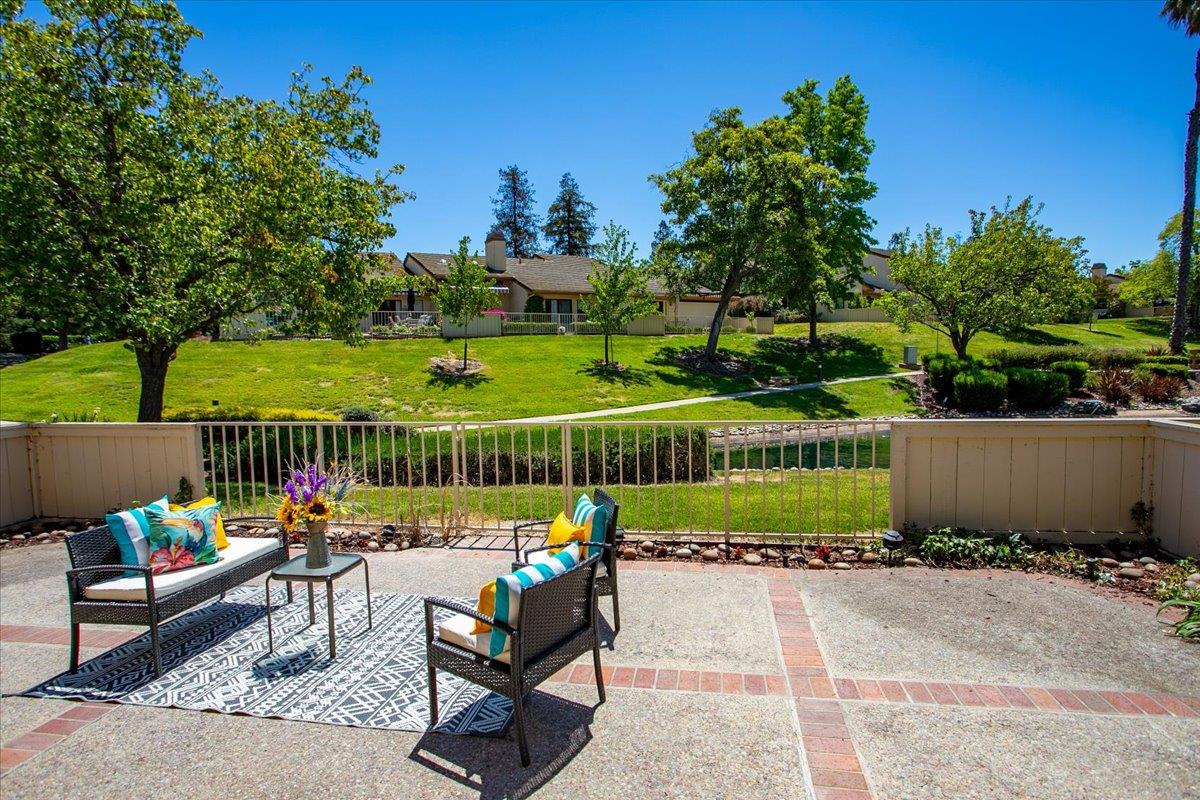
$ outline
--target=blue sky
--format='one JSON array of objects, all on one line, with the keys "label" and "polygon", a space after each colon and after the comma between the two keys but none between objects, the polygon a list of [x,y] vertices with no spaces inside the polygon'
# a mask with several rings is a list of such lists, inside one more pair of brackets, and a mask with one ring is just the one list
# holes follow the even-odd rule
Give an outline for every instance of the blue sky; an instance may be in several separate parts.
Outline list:
[{"label": "blue sky", "polygon": [[1114,266],[1152,254],[1160,225],[1179,207],[1185,115],[1192,98],[1195,45],[1158,18],[1159,2],[1039,3],[581,4],[248,3],[182,2],[183,14],[206,33],[188,52],[188,67],[213,69],[228,92],[281,96],[291,70],[308,60],[319,73],[340,75],[357,63],[376,79],[367,96],[382,127],[381,162],[407,165],[400,183],[417,197],[395,211],[393,250],[450,250],[464,233],[481,249],[501,166],[514,162],[530,172],[541,213],[554,196],[561,173],[571,170],[603,221],[614,219],[630,228],[644,253],[660,216],[658,192],[645,177],[680,161],[710,109],[737,104],[752,120],[777,112],[780,94],[811,76],[826,84],[849,72],[871,104],[869,132],[877,144],[870,173],[880,189],[870,208],[881,243],[894,231],[930,222],[961,231],[968,210],[1031,193],[1046,204],[1044,219],[1063,235],[1084,235],[1090,258]]}]

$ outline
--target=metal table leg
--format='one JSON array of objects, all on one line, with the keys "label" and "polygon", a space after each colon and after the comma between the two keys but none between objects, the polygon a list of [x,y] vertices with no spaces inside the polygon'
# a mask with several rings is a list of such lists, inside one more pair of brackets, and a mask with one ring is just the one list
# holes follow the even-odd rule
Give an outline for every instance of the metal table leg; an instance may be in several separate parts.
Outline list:
[{"label": "metal table leg", "polygon": [[326,586],[329,636],[330,659],[336,659],[336,635],[334,611],[333,584],[332,580],[326,578],[325,582]]},{"label": "metal table leg", "polygon": [[265,585],[266,595],[266,602],[268,630],[268,652],[273,654],[273,637],[270,589],[270,575],[267,576]]},{"label": "metal table leg", "polygon": [[368,629],[373,628],[371,598],[369,572],[369,568],[366,557],[362,561],[364,572],[367,604],[368,618]]},{"label": "metal table leg", "polygon": [[315,624],[315,607],[313,583],[311,581],[306,582],[308,597],[309,623],[310,626]]}]

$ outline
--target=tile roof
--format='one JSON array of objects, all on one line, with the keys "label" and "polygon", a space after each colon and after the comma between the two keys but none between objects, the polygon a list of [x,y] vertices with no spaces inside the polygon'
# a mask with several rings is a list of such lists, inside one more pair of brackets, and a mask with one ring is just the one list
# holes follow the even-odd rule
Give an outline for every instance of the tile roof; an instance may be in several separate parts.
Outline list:
[{"label": "tile roof", "polygon": [[[506,258],[506,271],[494,274],[499,281],[510,280],[516,281],[535,293],[589,294],[593,290],[587,278],[594,265],[593,260],[587,257],[546,254],[537,254],[531,258],[525,259]],[[442,278],[448,274],[453,257],[449,254],[409,252],[408,256],[435,277]],[[666,296],[666,289],[658,280],[652,279],[647,283],[651,293],[657,296]],[[483,256],[477,256],[473,259],[480,264],[485,264]]]}]

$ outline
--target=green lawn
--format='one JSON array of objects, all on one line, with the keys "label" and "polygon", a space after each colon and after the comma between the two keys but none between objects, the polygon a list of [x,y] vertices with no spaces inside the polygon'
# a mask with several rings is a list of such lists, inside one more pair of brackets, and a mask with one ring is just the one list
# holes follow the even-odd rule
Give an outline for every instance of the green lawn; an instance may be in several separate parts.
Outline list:
[{"label": "green lawn", "polygon": [[[916,343],[924,353],[936,348],[933,333],[918,327],[904,335],[887,323],[822,323],[820,332],[846,334],[847,346],[824,354],[820,364],[786,337],[803,334],[804,325],[779,325],[775,336],[722,335],[722,348],[748,356],[757,364],[753,377],[730,378],[693,374],[670,363],[672,350],[703,345],[703,336],[615,338],[615,356],[630,368],[618,378],[596,371],[593,361],[602,354],[602,340],[596,336],[516,337],[472,340],[470,353],[488,366],[474,383],[454,383],[432,378],[426,369],[429,358],[456,349],[456,344],[437,339],[374,341],[359,349],[328,341],[275,341],[254,345],[237,342],[191,342],[182,347],[167,376],[166,406],[223,404],[337,410],[349,405],[366,405],[396,420],[461,419],[488,420],[600,409],[755,388],[754,379],[790,374],[802,381],[895,372],[905,343]],[[138,376],[132,353],[115,342],[75,348],[0,371],[0,418],[29,421],[99,409],[102,420],[132,420],[136,415]],[[911,406],[902,392],[883,382],[747,401],[731,401],[675,410],[679,419],[711,417],[777,418],[824,417],[902,413]],[[1165,343],[1167,328],[1165,319],[1099,321],[1091,331],[1086,325],[1049,325],[1021,337],[1021,341],[1141,347]],[[980,335],[971,350],[982,353],[1005,343],[996,336]]]},{"label": "green lawn", "polygon": [[852,383],[809,390],[779,393],[738,400],[726,400],[682,406],[668,409],[607,417],[617,420],[632,420],[637,419],[671,421],[830,419],[864,418],[909,415],[918,413],[914,386],[907,378],[897,377]]}]

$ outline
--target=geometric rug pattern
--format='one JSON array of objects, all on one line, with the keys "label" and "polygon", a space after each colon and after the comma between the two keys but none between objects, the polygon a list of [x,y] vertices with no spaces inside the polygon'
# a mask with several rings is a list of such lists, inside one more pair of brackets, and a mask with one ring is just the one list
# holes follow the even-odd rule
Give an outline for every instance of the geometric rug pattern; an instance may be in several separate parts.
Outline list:
[{"label": "geometric rug pattern", "polygon": [[[370,728],[421,732],[429,728],[423,597],[416,595],[372,594],[373,628],[368,631],[365,593],[349,589],[336,589],[337,658],[329,659],[325,592],[316,586],[316,623],[309,626],[306,587],[297,584],[294,602],[288,604],[282,586],[271,591],[275,650],[268,654],[265,590],[241,585],[224,597],[161,625],[163,677],[155,679],[147,633],[21,693],[25,696],[115,702],[146,706],[169,707]],[[504,735],[513,717],[511,701],[445,672],[438,671],[439,721],[436,732],[496,736]],[[438,608],[435,624],[451,614]]]}]

